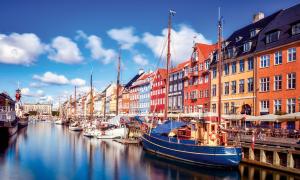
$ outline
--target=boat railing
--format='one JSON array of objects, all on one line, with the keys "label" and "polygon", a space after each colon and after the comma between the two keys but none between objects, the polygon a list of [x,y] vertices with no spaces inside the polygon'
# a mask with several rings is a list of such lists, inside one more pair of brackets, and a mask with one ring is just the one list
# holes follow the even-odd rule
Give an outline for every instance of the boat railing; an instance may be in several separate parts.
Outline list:
[{"label": "boat railing", "polygon": [[0,121],[3,122],[7,122],[14,121],[16,117],[16,115],[15,111],[0,111]]},{"label": "boat railing", "polygon": [[14,109],[12,107],[8,106],[0,106],[0,112],[7,112],[14,111]]}]

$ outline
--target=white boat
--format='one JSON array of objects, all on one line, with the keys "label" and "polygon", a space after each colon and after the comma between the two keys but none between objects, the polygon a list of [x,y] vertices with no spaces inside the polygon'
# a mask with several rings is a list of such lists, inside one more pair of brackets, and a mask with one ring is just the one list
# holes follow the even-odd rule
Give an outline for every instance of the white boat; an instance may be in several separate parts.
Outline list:
[{"label": "white boat", "polygon": [[128,133],[128,129],[125,127],[121,127],[119,128],[109,129],[101,132],[101,133],[97,135],[97,138],[100,139],[111,139],[122,138],[126,138]]},{"label": "white boat", "polygon": [[95,131],[92,129],[85,129],[83,133],[84,136],[92,138],[93,137],[95,137]]},{"label": "white boat", "polygon": [[59,125],[63,125],[64,123],[64,121],[60,119],[58,120],[57,121],[56,119],[55,124]]},{"label": "white boat", "polygon": [[74,131],[82,131],[84,129],[82,127],[76,126],[71,126],[70,125],[69,130]]}]

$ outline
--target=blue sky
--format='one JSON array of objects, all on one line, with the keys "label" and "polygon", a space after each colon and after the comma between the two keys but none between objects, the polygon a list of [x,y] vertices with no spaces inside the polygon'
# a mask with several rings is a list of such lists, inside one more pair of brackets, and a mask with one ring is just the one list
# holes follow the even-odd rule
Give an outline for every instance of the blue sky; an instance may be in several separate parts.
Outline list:
[{"label": "blue sky", "polygon": [[1,78],[0,85],[0,91],[6,91],[13,96],[18,80],[25,96],[23,101],[32,101],[57,100],[57,96],[65,96],[72,93],[75,84],[81,86],[80,90],[84,91],[88,83],[91,70],[93,68],[95,88],[101,89],[116,78],[116,59],[120,47],[123,66],[121,74],[121,82],[126,83],[141,68],[148,70],[156,68],[159,63],[159,57],[164,46],[167,22],[168,10],[173,8],[177,13],[173,19],[172,52],[173,64],[181,62],[189,57],[193,41],[211,43],[216,41],[216,28],[219,6],[224,18],[224,36],[227,37],[235,30],[250,23],[254,13],[261,11],[268,15],[280,9],[300,3],[296,0],[250,0],[246,1],[222,0],[200,0],[153,0],[149,1],[135,0],[105,0],[101,1],[91,0],[40,0],[32,0],[22,1],[11,0],[0,2],[0,74]]}]

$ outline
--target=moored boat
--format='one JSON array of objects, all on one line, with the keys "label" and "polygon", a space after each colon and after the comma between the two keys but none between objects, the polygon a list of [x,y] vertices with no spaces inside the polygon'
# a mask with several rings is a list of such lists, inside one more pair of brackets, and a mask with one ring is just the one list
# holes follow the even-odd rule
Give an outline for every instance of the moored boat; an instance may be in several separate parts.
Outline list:
[{"label": "moored boat", "polygon": [[17,132],[18,128],[18,120],[16,117],[15,107],[15,103],[8,94],[4,93],[1,93],[0,96],[0,136],[3,137],[9,137],[13,135]]}]

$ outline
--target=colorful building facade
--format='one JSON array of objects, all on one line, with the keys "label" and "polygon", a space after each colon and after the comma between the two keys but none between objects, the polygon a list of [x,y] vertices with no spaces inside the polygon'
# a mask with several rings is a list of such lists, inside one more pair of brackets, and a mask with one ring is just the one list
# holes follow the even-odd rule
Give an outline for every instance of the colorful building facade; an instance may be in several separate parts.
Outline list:
[{"label": "colorful building facade", "polygon": [[184,101],[184,112],[187,113],[201,112],[205,112],[209,111],[210,103],[209,105],[210,99],[210,75],[209,71],[210,65],[210,59],[208,59],[211,54],[216,47],[215,45],[211,45],[199,43],[196,43],[192,55],[188,68],[187,77],[184,82],[184,92],[185,96]]},{"label": "colorful building facade", "polygon": [[153,113],[157,113],[161,114],[164,112],[165,108],[165,95],[166,95],[165,91],[166,83],[167,73],[166,69],[159,69],[155,71],[153,77],[153,84],[151,90],[151,99],[150,112]]}]

